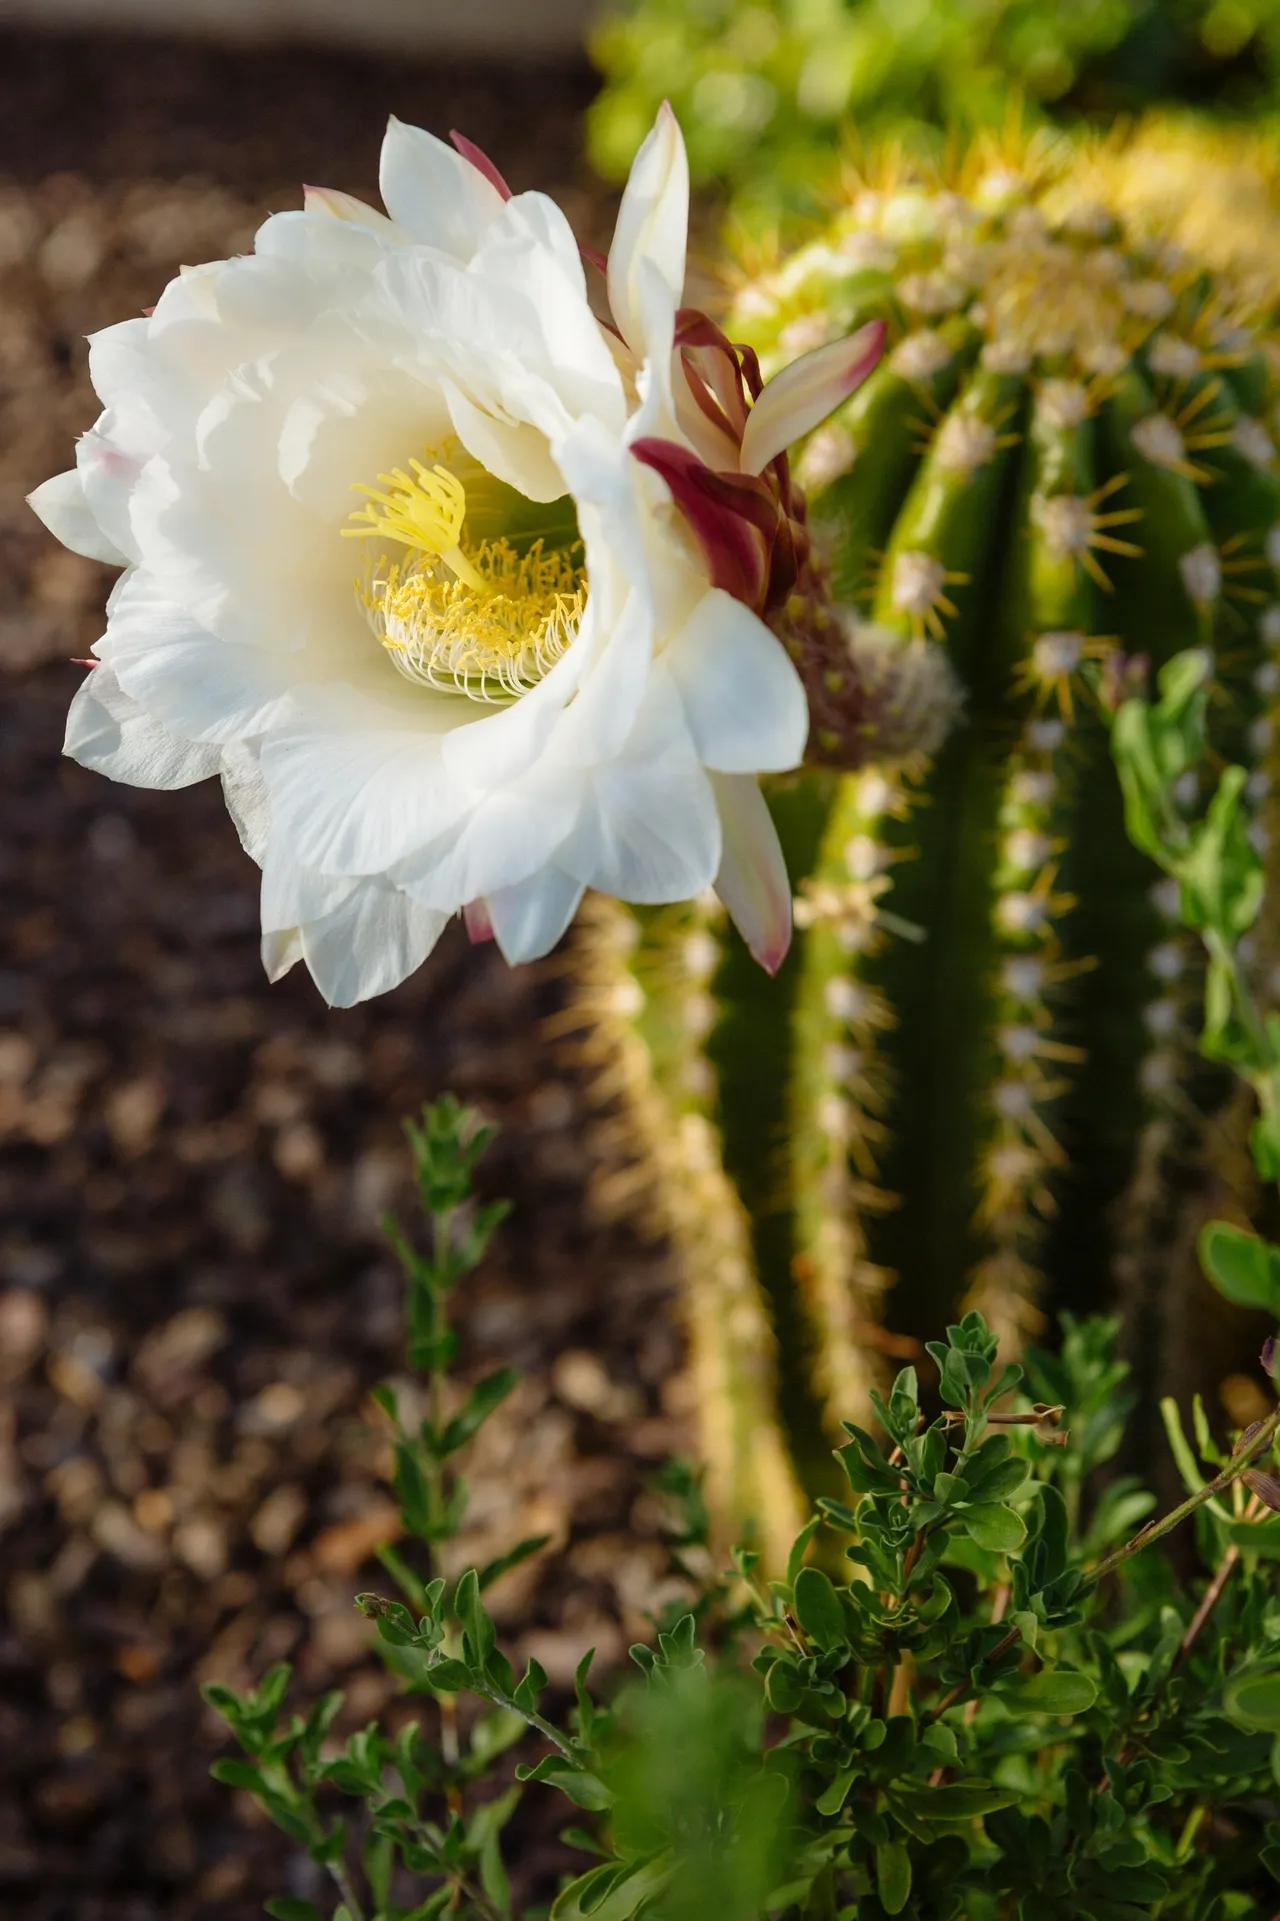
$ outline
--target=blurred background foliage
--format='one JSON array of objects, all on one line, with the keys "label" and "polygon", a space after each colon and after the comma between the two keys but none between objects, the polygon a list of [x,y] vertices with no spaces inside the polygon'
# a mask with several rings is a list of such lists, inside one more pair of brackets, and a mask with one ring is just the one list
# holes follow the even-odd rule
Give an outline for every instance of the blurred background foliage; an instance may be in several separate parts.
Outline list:
[{"label": "blurred background foliage", "polygon": [[1267,119],[1275,109],[1280,79],[1280,0],[751,0],[632,0],[601,18],[589,46],[606,82],[589,118],[590,157],[607,177],[622,177],[661,100],[669,96],[685,128],[695,179],[727,190],[734,208],[750,227],[813,208],[831,174],[834,156],[854,128],[862,139],[904,129],[997,124],[1019,100],[1028,116],[1101,123],[1155,106],[1212,107],[1217,114]]}]

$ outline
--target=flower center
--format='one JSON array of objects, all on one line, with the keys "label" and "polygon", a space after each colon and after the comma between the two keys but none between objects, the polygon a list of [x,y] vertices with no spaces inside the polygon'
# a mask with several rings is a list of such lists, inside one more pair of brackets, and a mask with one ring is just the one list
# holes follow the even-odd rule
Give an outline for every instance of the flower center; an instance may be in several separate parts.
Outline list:
[{"label": "flower center", "polygon": [[[587,588],[571,505],[565,500],[540,509],[460,454],[447,465],[410,459],[409,468],[378,475],[379,487],[356,486],[368,503],[353,512],[342,536],[380,543],[355,591],[367,621],[400,672],[412,682],[486,703],[516,698],[539,681],[575,638],[586,603]],[[391,560],[387,547],[408,549],[405,559]],[[486,529],[485,538],[472,538],[476,526]],[[473,528],[467,530],[469,504]]]}]

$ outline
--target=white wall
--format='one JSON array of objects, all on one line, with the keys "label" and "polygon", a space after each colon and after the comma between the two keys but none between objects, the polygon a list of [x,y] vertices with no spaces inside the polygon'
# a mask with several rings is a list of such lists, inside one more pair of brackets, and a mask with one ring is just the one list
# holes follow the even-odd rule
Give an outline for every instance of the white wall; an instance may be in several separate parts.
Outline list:
[{"label": "white wall", "polygon": [[581,41],[586,20],[595,9],[594,0],[0,0],[0,24],[31,25],[61,29],[150,31],[167,34],[181,33],[241,42],[297,40],[318,44],[346,44],[383,52],[401,49],[410,54],[433,50],[501,55],[505,52],[550,55],[572,51]]}]

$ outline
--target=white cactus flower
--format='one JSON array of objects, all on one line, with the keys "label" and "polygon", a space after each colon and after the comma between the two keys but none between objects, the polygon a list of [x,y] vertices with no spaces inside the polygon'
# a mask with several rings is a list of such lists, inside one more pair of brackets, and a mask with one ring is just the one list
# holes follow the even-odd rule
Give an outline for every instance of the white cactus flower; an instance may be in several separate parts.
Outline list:
[{"label": "white cactus flower", "polygon": [[[642,439],[699,451],[675,346],[685,261],[689,181],[680,130],[666,109],[635,162],[606,270],[613,326],[594,317],[579,249],[557,205],[537,192],[512,196],[484,156],[392,120],[381,153],[382,214],[343,194],[308,189],[304,209],[268,218],[250,256],[182,271],[149,314],[93,336],[89,369],[105,411],[78,445],[76,466],[31,496],[36,513],[73,550],[122,566],[94,666],[72,703],[65,750],[82,763],[133,785],[174,789],[218,773],[245,846],[262,867],[263,960],[273,978],[302,958],[328,1001],[345,1006],[390,988],[421,963],[454,913],[517,962],[549,951],[589,886],[638,903],[688,898],[714,883],[760,959],[776,968],[790,938],[789,887],[757,776],[801,761],[808,719],[799,677],[756,606],[719,584],[657,467],[632,451]],[[756,476],[789,435],[812,427],[856,379],[846,342],[811,359],[836,373],[743,409],[755,426],[740,462],[728,433],[716,465]]]}]

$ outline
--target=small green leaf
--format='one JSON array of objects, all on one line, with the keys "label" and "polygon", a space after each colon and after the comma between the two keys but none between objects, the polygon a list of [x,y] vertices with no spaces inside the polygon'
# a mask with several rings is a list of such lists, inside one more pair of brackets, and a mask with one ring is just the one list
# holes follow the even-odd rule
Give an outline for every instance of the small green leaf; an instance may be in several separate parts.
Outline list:
[{"label": "small green leaf", "polygon": [[1087,1711],[1097,1699],[1097,1685],[1086,1675],[1071,1670],[1055,1670],[1042,1672],[1006,1690],[1001,1690],[1001,1697],[1020,1712],[1046,1714],[1056,1716],[1071,1716]]},{"label": "small green leaf", "polygon": [[[660,1892],[675,1872],[669,1856],[664,1854],[624,1870],[621,1874],[612,1866],[592,1870],[560,1893],[551,1908],[551,1921],[585,1921],[589,1915],[593,1921],[627,1921],[643,1903]],[[611,1876],[612,1883],[601,1897],[594,1899],[601,1881]]]},{"label": "small green leaf", "polygon": [[963,1500],[970,1491],[968,1481],[962,1477],[942,1470],[934,1478],[932,1492],[935,1500],[945,1504]]},{"label": "small green leaf", "polygon": [[887,1914],[895,1916],[901,1913],[910,1896],[912,1877],[910,1854],[905,1844],[898,1841],[888,1841],[875,1850],[877,1887],[880,1902]]},{"label": "small green leaf", "polygon": [[393,1422],[398,1424],[398,1402],[394,1391],[388,1384],[379,1384],[370,1389],[371,1397],[377,1405]]},{"label": "small green leaf", "polygon": [[260,1772],[252,1763],[236,1759],[220,1759],[211,1764],[210,1773],[213,1779],[226,1786],[245,1790],[255,1795],[260,1793],[263,1784]]},{"label": "small green leaf", "polygon": [[1202,1231],[1198,1245],[1201,1262],[1209,1279],[1227,1299],[1240,1306],[1264,1311],[1280,1320],[1280,1250],[1257,1236],[1220,1221],[1210,1222]]},{"label": "small green leaf", "polygon": [[463,1661],[445,1658],[429,1666],[427,1677],[432,1688],[442,1692],[455,1693],[470,1685],[473,1670]]},{"label": "small green leaf", "polygon": [[1233,1677],[1228,1683],[1224,1692],[1224,1709],[1229,1719],[1239,1726],[1250,1730],[1274,1732],[1280,1730],[1280,1671],[1246,1673]]},{"label": "small green leaf", "polygon": [[473,1569],[468,1569],[460,1578],[454,1600],[455,1611],[463,1626],[468,1657],[481,1668],[496,1645],[496,1633],[480,1599],[478,1573]]},{"label": "small green leaf", "polygon": [[1021,1548],[1026,1538],[1026,1528],[1021,1518],[1012,1508],[999,1504],[989,1504],[966,1509],[960,1516],[970,1536],[979,1547],[990,1552],[1010,1554]]},{"label": "small green leaf", "polygon": [[280,1895],[268,1899],[264,1904],[266,1912],[275,1921],[323,1921],[319,1911],[310,1901],[290,1895]]},{"label": "small green leaf", "polygon": [[856,1771],[851,1768],[839,1770],[830,1784],[816,1802],[817,1811],[824,1816],[834,1816],[840,1812],[856,1777]]},{"label": "small green leaf", "polygon": [[1239,1520],[1224,1524],[1221,1535],[1228,1543],[1268,1561],[1280,1560],[1280,1523],[1270,1517],[1256,1521]]},{"label": "small green leaf", "polygon": [[439,1442],[439,1453],[442,1458],[450,1455],[472,1438],[487,1418],[516,1387],[520,1377],[515,1369],[504,1367],[487,1376],[473,1388],[463,1409],[446,1426]]},{"label": "small green leaf", "polygon": [[828,1576],[819,1569],[810,1567],[800,1569],[795,1584],[795,1610],[801,1625],[809,1636],[825,1653],[848,1640],[844,1612],[836,1591]]},{"label": "small green leaf", "polygon": [[613,1796],[599,1777],[584,1769],[574,1767],[557,1754],[545,1757],[533,1766],[518,1765],[515,1771],[518,1781],[545,1783],[557,1788],[578,1806],[591,1811],[602,1811],[612,1805]]},{"label": "small green leaf", "polygon": [[543,1534],[522,1539],[510,1550],[486,1564],[479,1572],[478,1585],[482,1591],[499,1578],[539,1551],[551,1541],[551,1535]]},{"label": "small green leaf", "polygon": [[795,1540],[789,1554],[786,1572],[786,1584],[792,1588],[804,1563],[804,1556],[809,1543],[822,1523],[825,1516],[819,1511],[804,1526]]},{"label": "small green leaf", "polygon": [[930,1786],[922,1781],[914,1783],[896,1783],[888,1790],[890,1797],[906,1812],[921,1819],[952,1822],[972,1820],[1014,1804],[1018,1798],[1017,1792],[996,1787],[981,1781]]}]

